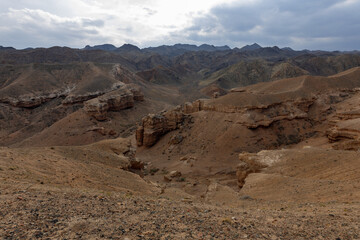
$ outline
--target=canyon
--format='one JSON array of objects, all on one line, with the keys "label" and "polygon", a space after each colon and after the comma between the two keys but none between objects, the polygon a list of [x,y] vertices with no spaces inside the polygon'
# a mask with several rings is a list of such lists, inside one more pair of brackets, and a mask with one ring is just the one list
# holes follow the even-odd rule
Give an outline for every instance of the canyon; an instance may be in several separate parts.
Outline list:
[{"label": "canyon", "polygon": [[7,239],[55,238],[114,239],[359,239],[360,198],[360,56],[358,52],[295,51],[289,48],[263,47],[256,44],[239,49],[222,46],[180,44],[141,49],[129,44],[119,47],[102,45],[80,49],[60,47],[19,50],[8,48],[0,48],[0,235]]}]

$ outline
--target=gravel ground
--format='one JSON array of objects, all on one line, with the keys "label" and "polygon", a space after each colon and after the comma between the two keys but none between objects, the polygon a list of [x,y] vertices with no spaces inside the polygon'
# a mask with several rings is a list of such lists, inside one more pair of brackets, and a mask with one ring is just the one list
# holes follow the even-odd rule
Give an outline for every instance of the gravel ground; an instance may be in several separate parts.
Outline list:
[{"label": "gravel ground", "polygon": [[309,203],[305,204],[270,202],[248,199],[242,200],[242,207],[232,208],[209,205],[199,202],[192,202],[185,199],[171,200],[160,195],[155,197],[133,195],[129,193],[103,192],[76,190],[59,191],[39,188],[26,190],[2,185],[0,196],[0,235],[2,239],[169,239],[335,239],[360,239],[360,203]]}]

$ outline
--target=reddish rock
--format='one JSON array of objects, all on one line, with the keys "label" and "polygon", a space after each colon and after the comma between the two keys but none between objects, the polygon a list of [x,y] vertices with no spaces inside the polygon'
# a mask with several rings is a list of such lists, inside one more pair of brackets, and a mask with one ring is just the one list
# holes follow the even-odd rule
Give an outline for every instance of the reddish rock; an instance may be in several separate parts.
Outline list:
[{"label": "reddish rock", "polygon": [[181,111],[177,110],[172,110],[167,112],[159,114],[150,114],[142,119],[142,124],[138,128],[136,133],[136,137],[138,146],[142,146],[143,145],[149,147],[155,144],[161,136],[165,134],[170,131],[177,129],[184,119],[184,115]]}]

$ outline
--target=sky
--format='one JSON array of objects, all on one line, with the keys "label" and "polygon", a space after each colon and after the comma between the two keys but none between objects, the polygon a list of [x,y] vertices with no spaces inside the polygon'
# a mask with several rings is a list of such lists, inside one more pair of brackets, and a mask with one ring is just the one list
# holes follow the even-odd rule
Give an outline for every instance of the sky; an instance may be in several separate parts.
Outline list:
[{"label": "sky", "polygon": [[226,45],[233,47],[241,47],[247,44],[257,43],[263,46],[291,47],[297,50],[305,49],[316,50],[360,50],[360,0],[183,0],[29,0],[0,0],[0,46],[12,46],[19,49],[31,47],[67,46],[77,48],[82,48],[86,45],[97,45],[107,43],[113,44],[118,47],[126,43],[134,44],[142,48],[152,46],[171,45],[176,43]]}]

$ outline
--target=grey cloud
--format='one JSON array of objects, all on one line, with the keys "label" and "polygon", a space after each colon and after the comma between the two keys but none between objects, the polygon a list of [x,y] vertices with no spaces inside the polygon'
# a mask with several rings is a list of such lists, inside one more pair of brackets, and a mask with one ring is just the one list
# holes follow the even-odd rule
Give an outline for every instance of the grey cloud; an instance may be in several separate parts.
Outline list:
[{"label": "grey cloud", "polygon": [[84,18],[63,18],[41,10],[31,10],[27,9],[17,10],[11,9],[6,13],[0,14],[1,29],[0,33],[1,45],[12,46],[19,48],[44,46],[42,47],[48,47],[56,45],[73,46],[81,47],[94,42],[99,43],[110,40],[103,37],[99,34],[99,27],[103,27],[104,21],[100,20]]},{"label": "grey cloud", "polygon": [[148,8],[143,8],[143,11],[144,9],[147,14],[147,16],[152,16],[156,14],[157,12],[158,11]]},{"label": "grey cloud", "polygon": [[85,19],[84,19],[82,21],[82,26],[87,27],[103,27],[105,24],[106,23],[102,20]]},{"label": "grey cloud", "polygon": [[309,48],[309,49],[344,50],[360,49],[360,15],[357,13],[360,8],[360,1],[328,0],[320,0],[316,1],[310,0],[297,1],[293,0],[260,0],[245,5],[237,3],[221,5],[215,7],[206,15],[193,19],[192,26],[185,29],[181,32],[172,33],[172,36],[179,38],[181,35],[189,41],[204,42],[209,42],[215,44],[228,44],[234,46],[255,42],[269,46],[275,45],[286,46],[290,46],[298,49]]}]

